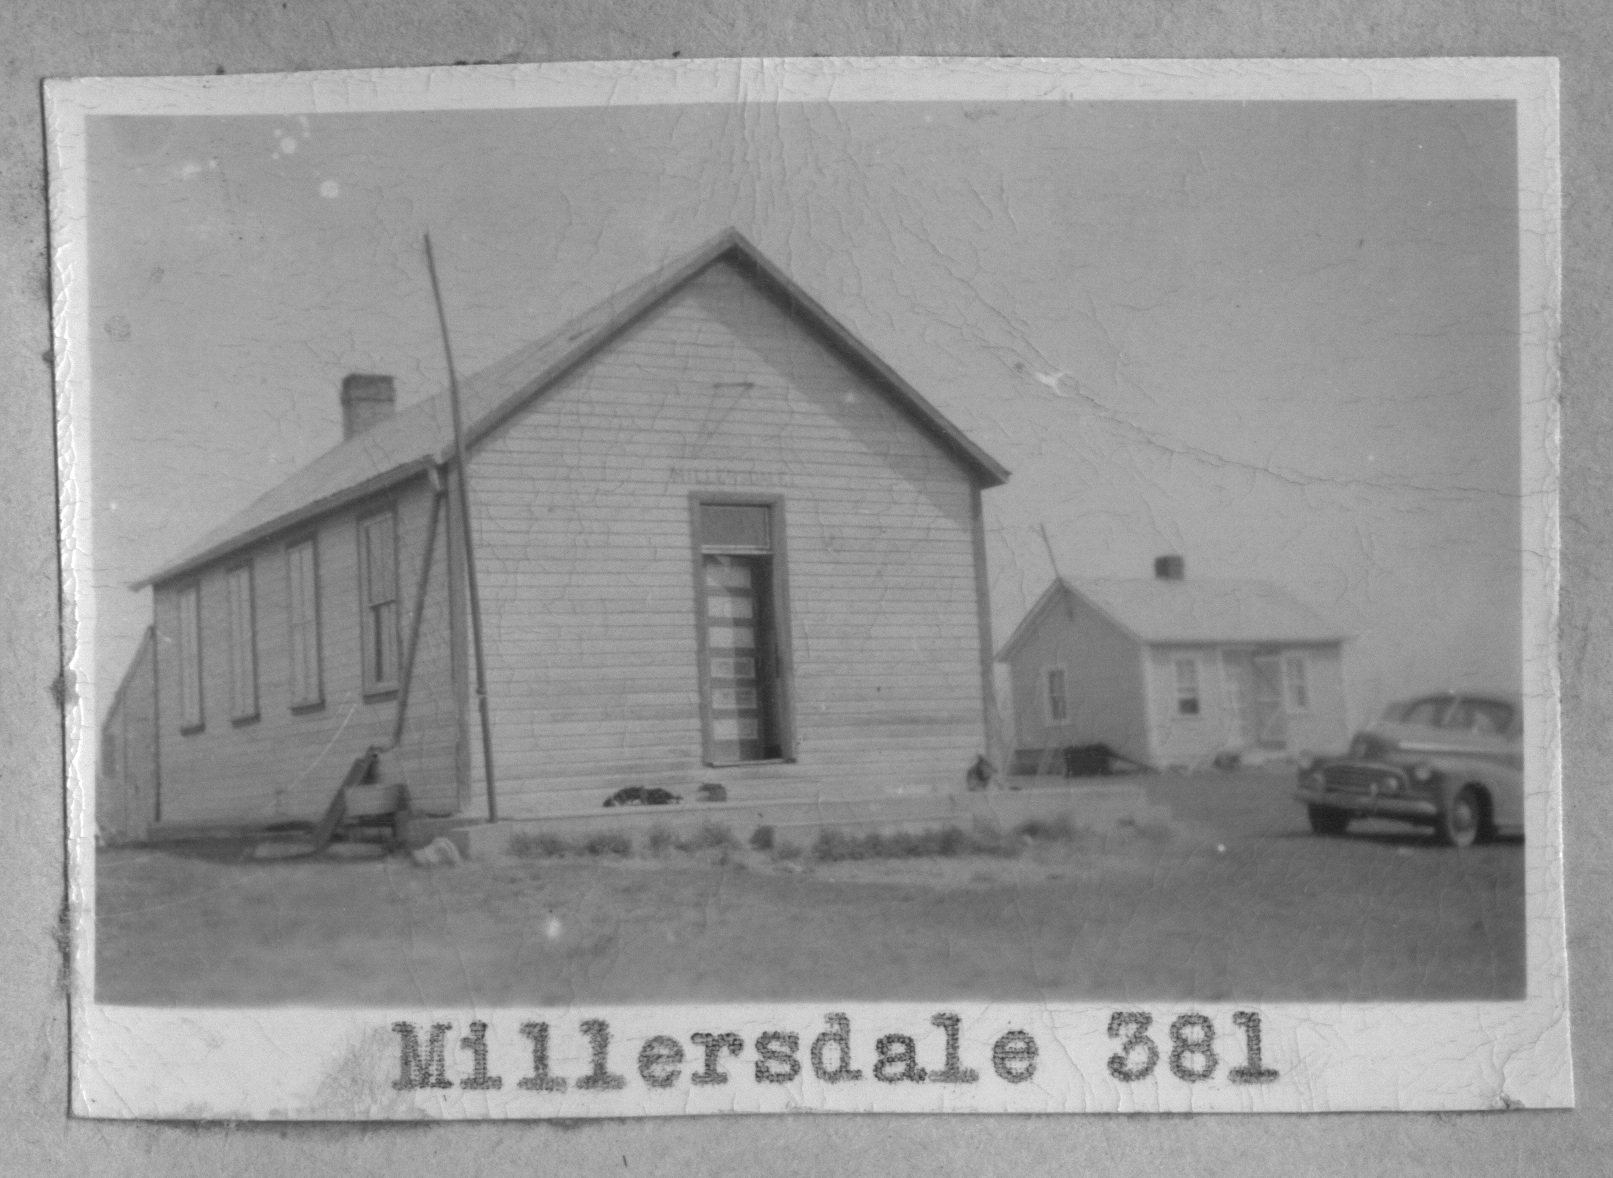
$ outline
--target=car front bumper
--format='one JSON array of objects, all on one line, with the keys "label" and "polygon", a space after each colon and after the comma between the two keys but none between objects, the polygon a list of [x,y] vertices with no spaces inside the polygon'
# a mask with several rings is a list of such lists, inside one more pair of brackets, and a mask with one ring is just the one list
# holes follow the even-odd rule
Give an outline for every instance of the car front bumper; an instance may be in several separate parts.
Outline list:
[{"label": "car front bumper", "polygon": [[1293,797],[1304,804],[1324,807],[1360,817],[1378,817],[1422,821],[1431,821],[1439,816],[1439,805],[1431,799],[1311,788],[1301,785]]}]

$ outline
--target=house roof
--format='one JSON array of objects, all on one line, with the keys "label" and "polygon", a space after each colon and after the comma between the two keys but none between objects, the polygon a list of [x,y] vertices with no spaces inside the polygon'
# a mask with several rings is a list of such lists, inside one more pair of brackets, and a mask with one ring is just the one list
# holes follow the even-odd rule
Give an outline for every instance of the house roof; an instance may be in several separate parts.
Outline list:
[{"label": "house roof", "polygon": [[1157,578],[1113,579],[1055,579],[1028,613],[999,653],[999,661],[1010,660],[1049,611],[1071,594],[1083,600],[1140,643],[1279,643],[1343,641],[1352,635],[1327,622],[1278,584],[1255,580],[1169,580]]},{"label": "house roof", "polygon": [[[822,335],[827,343],[864,374],[985,488],[1005,483],[1009,472],[937,411],[923,396],[737,231],[730,229],[606,298],[547,337],[459,382],[466,444],[471,447],[712,264],[733,263]],[[449,395],[446,390],[399,412],[317,458],[132,587],[139,588],[179,577],[249,544],[449,462],[454,453]]]}]

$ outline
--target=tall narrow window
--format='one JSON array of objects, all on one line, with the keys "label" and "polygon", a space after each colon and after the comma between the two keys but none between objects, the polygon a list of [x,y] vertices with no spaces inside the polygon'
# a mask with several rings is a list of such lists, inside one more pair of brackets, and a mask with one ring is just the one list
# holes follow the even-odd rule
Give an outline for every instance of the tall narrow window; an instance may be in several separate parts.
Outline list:
[{"label": "tall narrow window", "polygon": [[258,715],[257,672],[252,568],[247,564],[230,570],[226,575],[226,588],[232,719],[239,720],[253,719]]},{"label": "tall narrow window", "polygon": [[193,583],[180,590],[178,596],[178,648],[180,676],[180,707],[182,732],[200,731],[203,727],[202,664],[199,585]]},{"label": "tall narrow window", "polygon": [[363,681],[366,694],[395,690],[398,686],[399,616],[398,605],[395,513],[388,512],[360,522],[360,598],[363,609]]},{"label": "tall narrow window", "polygon": [[316,544],[312,538],[292,545],[287,548],[288,588],[290,707],[297,708],[317,706],[322,702],[321,647]]},{"label": "tall narrow window", "polygon": [[1068,722],[1069,716],[1067,693],[1066,670],[1062,667],[1054,667],[1046,670],[1047,711],[1048,719],[1051,724],[1063,724]]},{"label": "tall narrow window", "polygon": [[724,503],[695,503],[695,527],[699,557],[700,647],[707,664],[702,670],[705,760],[710,765],[788,758],[789,754],[782,636],[787,630],[781,607],[782,554],[777,545],[775,512],[773,506]]},{"label": "tall narrow window", "polygon": [[1176,692],[1177,696],[1176,707],[1177,714],[1185,716],[1199,716],[1201,709],[1198,664],[1196,659],[1190,658],[1175,659]]},{"label": "tall narrow window", "polygon": [[1306,658],[1302,655],[1288,655],[1284,661],[1284,681],[1288,699],[1289,710],[1297,712],[1309,711],[1309,700]]}]

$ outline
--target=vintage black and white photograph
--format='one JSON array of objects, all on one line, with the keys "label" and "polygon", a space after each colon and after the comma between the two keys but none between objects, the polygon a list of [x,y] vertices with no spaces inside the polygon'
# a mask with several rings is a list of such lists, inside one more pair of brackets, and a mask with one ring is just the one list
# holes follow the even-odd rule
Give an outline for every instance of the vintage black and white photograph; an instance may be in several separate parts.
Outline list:
[{"label": "vintage black and white photograph", "polygon": [[81,690],[69,727],[80,1110],[105,1116],[542,1117],[802,1108],[1039,1110],[1438,1107],[1570,1104],[1561,900],[1556,672],[1556,105],[1550,62],[1202,63],[720,61],[63,83],[50,92],[68,651]]}]

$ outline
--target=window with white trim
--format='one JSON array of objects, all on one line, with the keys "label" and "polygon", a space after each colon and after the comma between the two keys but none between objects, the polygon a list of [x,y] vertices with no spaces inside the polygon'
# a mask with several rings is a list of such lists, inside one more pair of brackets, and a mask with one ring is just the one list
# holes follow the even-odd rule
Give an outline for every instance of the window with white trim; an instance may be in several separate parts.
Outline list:
[{"label": "window with white trim", "polygon": [[181,732],[201,731],[203,724],[201,624],[199,584],[192,583],[179,591],[177,598],[178,616],[178,646]]},{"label": "window with white trim", "polygon": [[255,718],[258,714],[258,699],[252,566],[247,564],[230,569],[225,578],[228,625],[227,629],[232,719],[243,720]]},{"label": "window with white trim", "polygon": [[1307,712],[1310,706],[1307,659],[1301,654],[1284,656],[1284,686],[1288,709],[1293,712]]},{"label": "window with white trim", "polygon": [[1197,716],[1201,714],[1201,705],[1199,667],[1197,658],[1177,658],[1174,662],[1176,688],[1176,714],[1183,716]]},{"label": "window with white trim", "polygon": [[290,687],[290,705],[293,709],[317,706],[322,703],[321,643],[316,541],[311,537],[287,548]]},{"label": "window with white trim", "polygon": [[364,692],[370,694],[395,690],[399,685],[399,612],[395,512],[388,511],[361,521],[359,525],[360,557],[360,599],[363,611],[362,655]]},{"label": "window with white trim", "polygon": [[1050,724],[1066,724],[1069,719],[1066,669],[1060,665],[1047,669],[1045,674],[1046,706],[1047,717]]}]

